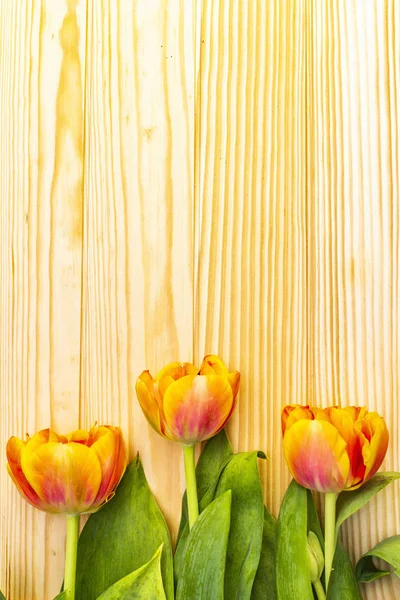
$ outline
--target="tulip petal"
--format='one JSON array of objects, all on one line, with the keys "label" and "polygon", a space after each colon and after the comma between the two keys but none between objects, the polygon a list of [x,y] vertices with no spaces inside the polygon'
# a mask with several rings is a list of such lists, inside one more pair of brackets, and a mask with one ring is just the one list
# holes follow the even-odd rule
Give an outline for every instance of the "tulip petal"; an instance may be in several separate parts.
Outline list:
[{"label": "tulip petal", "polygon": [[74,442],[83,444],[87,444],[87,443],[89,436],[89,432],[86,430],[75,430],[66,436],[69,443],[70,442]]},{"label": "tulip petal", "polygon": [[231,386],[234,400],[235,400],[239,390],[240,380],[240,373],[237,371],[229,373],[227,368],[222,360],[218,356],[210,354],[205,356],[201,365],[199,373],[201,375],[219,375],[227,378]]},{"label": "tulip petal", "polygon": [[372,436],[368,445],[363,447],[363,455],[366,468],[364,480],[370,479],[377,471],[381,465],[383,461],[387,451],[389,440],[389,433],[385,422],[383,418],[379,416],[375,411],[367,414],[364,418],[372,430]]},{"label": "tulip petal", "polygon": [[[340,435],[345,441],[347,445],[346,451],[350,461],[350,471],[346,485],[346,489],[355,485],[361,484],[364,479],[366,470],[363,457],[363,448],[368,442],[363,434],[355,427],[353,418],[356,418],[360,411],[358,410],[352,411],[331,407],[329,411],[330,422],[338,431]],[[350,407],[356,410],[357,407]]]},{"label": "tulip petal", "polygon": [[228,377],[228,370],[223,361],[216,355],[209,354],[204,357],[199,373],[203,375],[204,374],[214,374]]},{"label": "tulip petal", "polygon": [[194,375],[198,374],[198,369],[192,363],[187,363],[173,362],[168,365],[161,370],[157,375],[156,379],[161,396],[163,398],[167,388],[175,381],[184,377],[188,375]]},{"label": "tulip petal", "polygon": [[149,423],[157,433],[164,435],[162,431],[160,410],[161,400],[157,386],[157,384],[148,371],[144,371],[137,380],[136,385],[136,393],[141,407],[146,418]]},{"label": "tulip petal", "polygon": [[232,389],[226,377],[214,375],[189,375],[174,382],[166,391],[164,398],[164,414],[166,423],[173,439],[182,443],[189,444],[208,439],[217,433],[225,424],[231,412],[233,404],[233,398]]},{"label": "tulip petal", "polygon": [[96,429],[93,436],[93,441],[91,448],[97,455],[102,471],[102,480],[96,497],[92,506],[99,506],[108,500],[110,495],[116,487],[123,476],[126,466],[126,449],[121,430],[119,427],[103,426]]},{"label": "tulip petal", "polygon": [[346,443],[333,425],[324,420],[311,420],[303,419],[296,422],[286,429],[283,441],[283,446],[286,460],[293,476],[299,484],[306,488],[315,490],[325,493],[338,493],[344,489],[349,474],[350,464],[346,449]]},{"label": "tulip petal", "polygon": [[233,395],[234,403],[234,407],[236,404],[236,398],[239,390],[240,382],[240,373],[237,371],[233,372],[228,374],[228,380],[231,386]]},{"label": "tulip petal", "polygon": [[49,511],[66,514],[74,514],[83,513],[89,510],[95,499],[101,483],[101,468],[97,455],[87,446],[73,442],[66,444],[54,442],[49,442],[36,448],[33,452],[28,449],[29,444],[23,449],[21,457],[21,465],[26,478],[39,497],[49,506]]},{"label": "tulip petal", "polygon": [[[293,405],[286,405],[282,408],[281,415],[281,423],[282,435],[284,435],[286,428],[286,424],[288,419],[290,415],[295,409],[296,408],[300,406],[301,405],[295,404],[296,405],[292,404]],[[303,408],[308,408],[308,406],[307,406]]]},{"label": "tulip petal", "polygon": [[308,405],[303,406],[301,405],[288,405],[283,408],[281,415],[281,420],[282,432],[284,435],[286,430],[299,420],[304,419],[309,420],[313,420],[314,416],[312,411]]},{"label": "tulip petal", "polygon": [[49,442],[56,442],[67,443],[67,437],[59,435],[55,432],[48,428],[39,431],[32,437],[27,436],[26,447],[32,452],[38,447]]},{"label": "tulip petal", "polygon": [[22,451],[25,447],[25,443],[17,437],[11,437],[7,444],[6,451],[8,463],[7,468],[8,472],[22,497],[35,507],[44,509],[42,500],[39,497],[26,478],[21,466],[21,457]]}]

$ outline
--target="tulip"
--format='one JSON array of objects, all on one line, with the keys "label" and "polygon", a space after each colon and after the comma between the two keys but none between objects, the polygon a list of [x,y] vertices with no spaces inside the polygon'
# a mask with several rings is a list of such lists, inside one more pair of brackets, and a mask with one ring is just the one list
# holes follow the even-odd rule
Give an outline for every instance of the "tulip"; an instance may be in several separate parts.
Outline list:
[{"label": "tulip", "polygon": [[359,487],[373,476],[379,468],[385,456],[388,445],[388,432],[384,419],[374,412],[369,413],[366,408],[348,407],[342,409],[334,407],[323,409],[292,405],[284,408],[282,414],[282,425],[284,454],[290,470],[297,482],[304,487],[326,493],[338,493],[344,490],[353,490]]},{"label": "tulip", "polygon": [[139,377],[136,384],[136,390],[139,402],[149,423],[159,434],[168,439],[189,445],[209,439],[218,433],[226,424],[234,409],[239,386],[240,376],[239,372],[229,373],[223,362],[217,356],[209,355],[204,358],[200,370],[192,364],[175,362],[168,365],[159,372],[154,380],[148,371],[144,371]]},{"label": "tulip", "polygon": [[384,419],[375,412],[369,413],[365,407],[350,406],[345,408],[331,407],[323,409],[315,407],[295,405],[287,405],[282,412],[282,426],[284,454],[291,473],[297,482],[303,487],[325,493],[325,542],[326,580],[328,586],[330,572],[336,543],[334,530],[337,493],[357,489],[377,472],[385,456],[388,445],[388,432]]},{"label": "tulip", "polygon": [[194,468],[194,447],[197,442],[205,441],[218,433],[227,423],[235,407],[240,381],[240,372],[229,372],[222,360],[216,355],[206,355],[199,369],[190,363],[173,362],[162,369],[154,379],[148,371],[143,371],[136,383],[137,396],[142,409],[149,423],[157,433],[168,439],[183,444],[188,495],[189,513],[189,524],[191,528],[198,515],[197,493]]},{"label": "tulip", "polygon": [[82,430],[74,431],[66,436],[60,435],[49,429],[42,430],[25,441],[13,436],[9,439],[6,450],[8,463],[8,471],[19,492],[25,500],[35,507],[46,512],[65,514],[67,518],[67,541],[65,575],[65,587],[68,600],[73,600],[75,587],[76,556],[80,514],[96,512],[102,505],[111,499],[126,467],[126,450],[121,430],[117,427],[105,426],[96,426],[87,431]]}]

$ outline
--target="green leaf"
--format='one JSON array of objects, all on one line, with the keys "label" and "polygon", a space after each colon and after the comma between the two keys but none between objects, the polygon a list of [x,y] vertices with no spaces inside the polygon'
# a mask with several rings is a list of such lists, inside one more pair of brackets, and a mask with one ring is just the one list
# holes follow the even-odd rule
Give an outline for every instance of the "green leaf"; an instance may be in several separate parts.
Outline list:
[{"label": "green leaf", "polygon": [[227,553],[227,561],[225,573],[225,598],[232,600],[243,600],[250,599],[254,579],[259,565],[262,543],[264,516],[264,507],[261,482],[259,476],[257,457],[266,457],[263,453],[252,452],[235,454],[225,467],[219,479],[215,492],[215,497],[222,495],[228,490],[232,491],[231,523]]},{"label": "green leaf", "polygon": [[221,469],[233,455],[231,444],[224,429],[207,442],[203,451],[200,455],[196,468],[196,474],[199,498],[201,499],[219,476]]},{"label": "green leaf", "polygon": [[272,515],[264,507],[264,520],[262,546],[259,564],[252,589],[251,600],[277,600],[276,581],[276,522]]},{"label": "green leaf", "polygon": [[185,567],[178,582],[176,600],[187,600],[191,599],[202,600],[224,600],[224,576],[231,515],[231,492],[227,491],[224,495],[220,496],[203,511],[198,518],[188,536],[184,552],[183,560]]},{"label": "green leaf", "polygon": [[[201,481],[206,481],[209,486],[200,502],[200,513],[214,500],[228,490],[232,490],[232,513],[231,526],[228,546],[225,579],[225,597],[232,599],[249,599],[260,559],[262,540],[264,516],[264,510],[262,492],[258,469],[257,457],[265,458],[265,454],[255,452],[232,455],[222,439],[224,451],[219,453],[219,460],[213,460],[212,455],[212,445],[208,446],[208,451],[200,466]],[[180,577],[185,568],[184,561],[184,550],[189,531],[187,526],[182,531],[176,551],[174,560],[175,570],[175,581],[179,582]],[[212,477],[207,472],[207,464],[211,464]],[[205,483],[200,489],[204,491],[206,487]]]},{"label": "green leaf", "polygon": [[396,535],[386,539],[379,543],[359,560],[356,567],[356,571],[357,579],[361,582],[370,582],[389,574],[392,572],[388,570],[380,570],[376,568],[373,562],[373,557],[381,559],[390,564],[394,569],[397,576],[400,577],[400,535]]},{"label": "green leaf", "polygon": [[[200,501],[213,484],[215,485],[223,468],[233,455],[232,448],[226,433],[224,429],[212,438],[208,440],[201,454],[196,467],[196,476],[198,495]],[[187,501],[186,490],[182,500],[182,512],[178,535],[178,543],[188,520]]]},{"label": "green leaf", "polygon": [[327,595],[327,600],[362,600],[362,596],[359,587],[350,559],[347,553],[339,541],[336,548],[333,564],[333,569],[330,576],[329,587]]},{"label": "green leaf", "polygon": [[187,541],[189,534],[189,525],[187,522],[181,534],[179,540],[177,544],[174,556],[174,577],[175,589],[177,586],[178,582],[185,567],[184,560],[185,550]]},{"label": "green leaf", "polygon": [[149,561],[161,544],[164,544],[161,560],[161,569],[167,600],[173,600],[173,568],[171,542],[168,528],[148,486],[140,460],[137,458],[130,463],[113,499],[98,512],[91,515],[84,528],[78,542],[76,600],[96,600],[98,596],[113,584],[134,571]]},{"label": "green leaf", "polygon": [[114,584],[101,594],[98,600],[165,600],[166,598],[163,586],[161,572],[161,559],[162,547],[161,545],[152,559],[147,563],[132,573],[126,576]]},{"label": "green leaf", "polygon": [[[6,600],[5,596],[3,595],[1,591],[0,592],[0,600]],[[58,599],[60,596],[57,596]]]},{"label": "green leaf", "polygon": [[[66,600],[67,596],[67,591],[63,591],[55,597],[54,600]],[[0,600],[4,599],[5,600],[5,599],[0,593]]]},{"label": "green leaf", "polygon": [[359,488],[350,492],[344,491],[338,496],[336,514],[337,512],[336,523],[336,535],[338,535],[339,528],[345,520],[369,502],[370,499],[389,484],[395,480],[400,478],[400,473],[396,472],[382,472],[377,474]]},{"label": "green leaf", "polygon": [[[226,465],[233,456],[231,445],[224,429],[206,443],[196,466],[196,477],[200,512],[203,510],[214,500],[216,488],[221,474]],[[174,559],[174,572],[175,586],[177,585],[183,566],[182,559],[184,554],[185,546],[189,533],[187,507],[186,493],[185,491],[182,502],[182,513]]]},{"label": "green leaf", "polygon": [[279,600],[313,600],[313,595],[308,566],[307,553],[307,490],[293,480],[289,486],[283,499],[277,523],[276,548],[276,568],[277,596]]}]

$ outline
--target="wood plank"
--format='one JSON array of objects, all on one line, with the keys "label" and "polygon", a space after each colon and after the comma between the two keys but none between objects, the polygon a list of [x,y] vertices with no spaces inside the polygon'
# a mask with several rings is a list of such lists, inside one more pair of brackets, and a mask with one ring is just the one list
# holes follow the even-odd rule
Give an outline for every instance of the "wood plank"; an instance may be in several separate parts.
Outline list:
[{"label": "wood plank", "polygon": [[[400,360],[399,295],[400,239],[399,134],[400,18],[397,0],[363,2],[338,0],[321,3],[309,0],[310,23],[308,44],[309,102],[309,209],[310,335],[310,367],[311,399],[325,405],[333,403],[365,405],[385,416],[390,432],[390,446],[384,466],[388,470],[399,469],[399,412],[398,408]],[[393,484],[346,525],[343,536],[354,560],[382,539],[400,531],[399,500],[399,485]],[[396,577],[364,587],[363,592],[369,600],[400,598],[400,583]]]},{"label": "wood plank", "polygon": [[184,483],[181,448],[163,439],[148,426],[137,400],[134,388],[137,376],[147,367],[155,375],[160,368],[174,360],[191,361],[193,354],[193,187],[194,71],[194,2],[183,0],[146,0],[115,2],[110,0],[99,3],[93,0],[89,4],[86,95],[85,218],[83,313],[82,397],[81,420],[87,427],[94,421],[121,424],[129,444],[131,458],[139,450],[152,489],[172,529],[176,531]]},{"label": "wood plank", "polygon": [[[1,124],[1,283],[2,292],[0,368],[1,394],[1,439],[5,442],[11,434],[22,436],[49,425],[63,431],[77,427],[79,411],[81,278],[82,247],[83,105],[82,83],[83,79],[86,20],[85,3],[74,0],[55,3],[47,0],[24,3],[2,3],[0,33],[2,47],[0,112]],[[20,499],[6,472],[2,470],[0,476],[2,494],[1,513],[1,562],[0,585],[9,598],[43,599],[52,597],[59,591],[63,560],[64,518],[39,513]],[[1,449],[1,463],[5,463],[4,442]]]},{"label": "wood plank", "polygon": [[305,130],[305,3],[297,0],[280,3],[258,1],[204,0],[202,4],[200,72],[197,95],[198,117],[196,132],[197,165],[195,218],[196,278],[195,359],[199,361],[205,353],[218,353],[232,369],[240,369],[242,376],[239,404],[229,426],[229,432],[235,450],[262,448],[270,458],[260,465],[267,505],[276,515],[289,479],[281,448],[280,410],[283,404],[307,399],[306,184]]}]

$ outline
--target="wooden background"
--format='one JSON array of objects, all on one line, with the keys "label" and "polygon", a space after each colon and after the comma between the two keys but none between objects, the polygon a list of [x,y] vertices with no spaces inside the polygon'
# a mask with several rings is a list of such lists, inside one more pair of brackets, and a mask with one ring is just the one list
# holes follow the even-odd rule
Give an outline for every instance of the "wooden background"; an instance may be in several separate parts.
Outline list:
[{"label": "wooden background", "polygon": [[[235,450],[262,448],[271,458],[260,466],[266,503],[275,515],[289,478],[281,451],[280,410],[285,402],[365,404],[386,416],[392,437],[384,468],[399,469],[400,262],[400,13],[398,0],[0,0],[0,260],[1,264],[0,423],[1,450],[0,585],[9,600],[49,600],[58,592],[63,572],[64,518],[39,513],[21,500],[6,474],[4,449],[7,438],[51,425],[61,433],[98,422],[122,425],[132,455],[140,450],[149,482],[175,534],[184,482],[180,448],[159,438],[147,425],[133,392],[136,377],[146,367],[154,373],[172,359],[200,362],[205,352],[219,353],[231,368],[242,371],[240,402],[228,428]],[[400,533],[400,489],[396,482],[343,528],[354,559],[385,536]],[[363,588],[367,600],[400,599],[400,581],[394,577]]]}]

